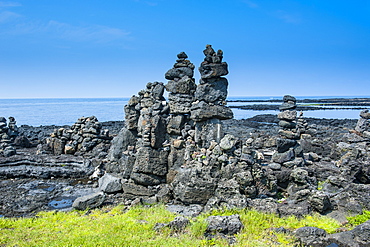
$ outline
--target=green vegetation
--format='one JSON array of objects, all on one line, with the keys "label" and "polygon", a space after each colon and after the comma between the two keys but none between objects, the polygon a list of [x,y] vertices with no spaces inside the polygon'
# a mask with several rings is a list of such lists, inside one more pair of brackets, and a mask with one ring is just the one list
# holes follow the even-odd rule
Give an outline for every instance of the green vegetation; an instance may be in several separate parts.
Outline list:
[{"label": "green vegetation", "polygon": [[355,226],[363,223],[369,220],[370,220],[370,211],[366,211],[365,209],[362,214],[351,217],[347,217],[348,222],[351,226]]},{"label": "green vegetation", "polygon": [[17,219],[5,218],[0,218],[0,246],[228,246],[227,240],[220,238],[209,240],[205,239],[203,235],[207,226],[205,219],[211,215],[226,215],[239,214],[245,228],[236,236],[237,242],[234,246],[294,246],[294,238],[289,235],[274,232],[271,228],[284,227],[291,230],[305,226],[313,226],[325,229],[328,233],[333,233],[340,227],[339,223],[332,219],[318,215],[308,216],[302,219],[294,217],[279,218],[277,215],[258,212],[253,210],[218,210],[203,214],[191,220],[191,224],[182,232],[177,232],[166,227],[157,232],[153,228],[156,223],[167,223],[173,220],[176,215],[166,210],[164,205],[149,206],[138,206],[125,211],[123,206],[86,211],[60,212],[43,212],[32,218],[21,218]]},{"label": "green vegetation", "polygon": [[325,184],[326,182],[327,184],[327,180],[323,181],[319,181],[318,183],[317,190],[320,190],[318,191],[322,190]]}]

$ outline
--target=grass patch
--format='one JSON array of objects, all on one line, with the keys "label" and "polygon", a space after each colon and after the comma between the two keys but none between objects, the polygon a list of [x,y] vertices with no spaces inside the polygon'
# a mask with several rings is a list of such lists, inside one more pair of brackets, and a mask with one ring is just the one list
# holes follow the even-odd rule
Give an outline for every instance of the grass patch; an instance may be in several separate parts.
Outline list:
[{"label": "grass patch", "polygon": [[362,214],[350,217],[347,217],[348,223],[349,225],[353,227],[363,223],[369,220],[370,220],[370,211],[366,211],[365,209]]},{"label": "grass patch", "polygon": [[211,215],[226,215],[239,214],[244,226],[243,230],[236,236],[237,242],[234,246],[294,246],[294,240],[292,236],[281,233],[276,233],[272,228],[284,227],[290,230],[305,226],[314,226],[324,229],[331,234],[342,225],[332,219],[318,215],[308,216],[302,219],[291,217],[280,218],[274,214],[263,213],[252,210],[216,210],[191,219],[191,224],[182,232],[176,232],[164,227],[159,233],[153,229],[156,223],[167,223],[173,220],[176,215],[166,210],[164,205],[155,205],[150,207],[146,206],[140,206],[134,207],[127,211],[122,205],[112,208],[106,208],[89,211],[55,212],[43,212],[32,218],[0,218],[0,246],[122,246],[228,246],[227,240],[219,238],[209,240],[205,239],[203,235],[207,227],[206,218]]}]

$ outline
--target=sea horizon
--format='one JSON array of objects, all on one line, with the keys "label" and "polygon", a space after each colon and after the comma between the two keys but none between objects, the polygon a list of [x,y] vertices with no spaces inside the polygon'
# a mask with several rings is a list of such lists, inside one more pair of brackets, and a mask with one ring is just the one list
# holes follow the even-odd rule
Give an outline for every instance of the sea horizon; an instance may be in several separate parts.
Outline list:
[{"label": "sea horizon", "polygon": [[[70,125],[74,124],[78,118],[83,117],[96,116],[100,122],[113,121],[120,121],[124,120],[124,107],[127,103],[130,97],[111,97],[107,98],[29,98],[7,99],[0,99],[0,117],[15,117],[18,126],[24,125],[37,126],[41,126],[53,125],[57,126]],[[305,111],[303,116],[308,117],[322,118],[355,119],[359,117],[360,110],[317,110],[313,111]],[[279,111],[269,110],[264,111],[250,110],[245,110],[232,108],[235,119],[244,119],[252,117],[256,115],[265,114],[277,114]],[[261,100],[282,99],[284,96],[230,96],[226,99],[231,101],[240,100]],[[370,98],[370,96],[338,96],[295,96],[298,100],[307,99],[326,99],[343,98],[347,99],[354,98]],[[228,102],[228,106],[239,105],[242,103],[236,102]],[[254,102],[246,104],[259,104],[259,102]]]}]

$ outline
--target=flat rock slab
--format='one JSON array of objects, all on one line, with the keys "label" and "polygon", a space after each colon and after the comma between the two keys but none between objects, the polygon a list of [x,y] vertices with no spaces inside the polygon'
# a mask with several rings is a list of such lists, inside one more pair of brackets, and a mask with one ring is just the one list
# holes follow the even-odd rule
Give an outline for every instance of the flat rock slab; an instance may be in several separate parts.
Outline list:
[{"label": "flat rock slab", "polygon": [[94,170],[83,157],[68,155],[36,155],[29,152],[24,154],[19,154],[9,157],[0,157],[0,178],[52,178],[50,177],[59,178],[74,178],[87,176],[92,174]]}]

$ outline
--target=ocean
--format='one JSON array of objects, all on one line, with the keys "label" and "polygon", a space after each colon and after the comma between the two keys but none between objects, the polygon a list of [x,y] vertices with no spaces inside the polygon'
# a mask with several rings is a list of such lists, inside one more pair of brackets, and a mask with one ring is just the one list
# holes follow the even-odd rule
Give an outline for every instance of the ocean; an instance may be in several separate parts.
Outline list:
[{"label": "ocean", "polygon": [[[0,99],[0,117],[15,117],[18,126],[25,125],[37,126],[44,125],[72,125],[80,117],[96,116],[100,122],[109,121],[117,121],[124,120],[124,113],[123,109],[130,98],[45,98],[43,99]],[[317,110],[313,111],[304,111],[304,117],[351,119],[359,119],[360,110]],[[266,111],[243,110],[232,108],[235,119],[243,119],[252,117],[259,114],[276,114],[279,112],[270,110]],[[259,100],[282,99],[282,97],[229,97],[228,100]],[[296,99],[316,99],[339,98],[354,98],[347,96],[322,96],[318,97],[312,96],[301,96]],[[258,102],[229,102],[228,105],[262,104]],[[370,96],[357,96],[362,98],[364,97],[368,98]]]}]

